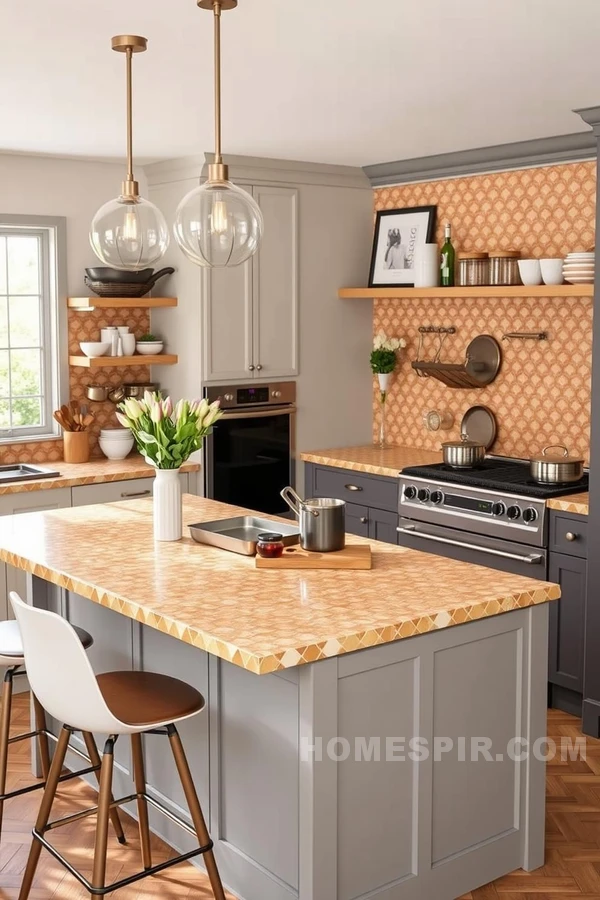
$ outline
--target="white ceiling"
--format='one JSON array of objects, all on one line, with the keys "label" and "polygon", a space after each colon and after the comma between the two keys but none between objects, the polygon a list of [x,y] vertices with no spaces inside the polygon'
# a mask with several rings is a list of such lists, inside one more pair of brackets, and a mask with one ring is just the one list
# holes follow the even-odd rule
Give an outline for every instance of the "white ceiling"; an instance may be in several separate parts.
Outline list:
[{"label": "white ceiling", "polygon": [[[239,0],[239,9],[223,14],[224,68],[224,152],[359,165],[586,130],[573,108],[600,105],[600,0]],[[149,52],[135,59],[135,148],[139,159],[162,159],[212,149],[212,19],[190,0],[2,0],[0,14],[0,150],[119,159],[124,152],[124,59],[110,50],[110,37],[117,33],[138,33],[149,37]]]}]

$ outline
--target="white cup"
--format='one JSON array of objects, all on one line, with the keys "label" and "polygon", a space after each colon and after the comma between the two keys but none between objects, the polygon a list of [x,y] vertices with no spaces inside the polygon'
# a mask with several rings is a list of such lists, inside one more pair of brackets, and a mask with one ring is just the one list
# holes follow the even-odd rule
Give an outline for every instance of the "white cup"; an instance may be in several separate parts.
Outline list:
[{"label": "white cup", "polygon": [[136,344],[136,339],[135,334],[127,333],[121,333],[121,338],[123,353],[124,356],[132,356],[135,354]]},{"label": "white cup", "polygon": [[129,326],[116,326],[118,332],[121,336],[125,335],[129,333]]},{"label": "white cup", "polygon": [[439,282],[439,252],[437,244],[431,243],[417,246],[414,256],[414,286],[424,288],[437,287]]},{"label": "white cup", "polygon": [[540,285],[542,282],[542,278],[540,260],[536,259],[520,259],[518,262],[519,272],[523,285]]},{"label": "white cup", "polygon": [[116,356],[116,342],[112,339],[119,335],[116,326],[109,326],[101,329],[101,341],[109,344],[109,350],[107,354],[109,356]]},{"label": "white cup", "polygon": [[543,282],[547,285],[561,285],[563,282],[563,258],[546,258],[540,260],[541,276],[542,274]]}]

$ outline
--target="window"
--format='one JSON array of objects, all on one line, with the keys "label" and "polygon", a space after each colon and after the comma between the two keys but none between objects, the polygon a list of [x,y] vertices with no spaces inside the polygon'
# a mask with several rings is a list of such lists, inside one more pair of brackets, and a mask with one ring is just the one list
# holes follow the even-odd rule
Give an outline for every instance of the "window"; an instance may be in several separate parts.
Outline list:
[{"label": "window", "polygon": [[51,436],[56,433],[52,414],[59,396],[59,321],[57,276],[58,266],[57,252],[61,220],[45,220],[18,216],[0,217],[0,439],[13,441],[31,436]]}]

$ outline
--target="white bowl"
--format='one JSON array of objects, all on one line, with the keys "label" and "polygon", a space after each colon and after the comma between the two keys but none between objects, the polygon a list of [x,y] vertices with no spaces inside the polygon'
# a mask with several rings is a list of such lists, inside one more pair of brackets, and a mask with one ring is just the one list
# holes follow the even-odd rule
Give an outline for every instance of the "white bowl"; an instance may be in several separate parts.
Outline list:
[{"label": "white bowl", "polygon": [[80,347],[82,351],[87,357],[92,358],[100,357],[106,354],[111,346],[109,343],[101,342],[80,342]]},{"label": "white bowl", "polygon": [[100,449],[107,458],[113,460],[122,460],[130,453],[134,445],[134,440],[132,435],[129,440],[110,440],[100,437],[99,442]]},{"label": "white bowl", "polygon": [[561,285],[563,282],[563,262],[562,258],[546,258],[540,260],[541,275],[543,280],[546,285]]},{"label": "white bowl", "polygon": [[540,285],[542,282],[541,268],[539,259],[519,259],[518,262],[519,272],[523,285]]},{"label": "white bowl", "polygon": [[136,344],[136,351],[142,355],[152,355],[159,354],[163,351],[164,345],[164,341],[148,342],[142,342],[138,341]]}]

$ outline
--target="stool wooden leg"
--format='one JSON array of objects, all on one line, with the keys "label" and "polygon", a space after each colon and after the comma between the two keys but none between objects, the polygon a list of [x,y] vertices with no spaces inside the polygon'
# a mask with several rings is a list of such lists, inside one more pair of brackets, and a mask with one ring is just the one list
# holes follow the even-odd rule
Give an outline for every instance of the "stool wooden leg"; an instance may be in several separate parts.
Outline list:
[{"label": "stool wooden leg", "polygon": [[[2,690],[2,697],[1,701],[2,705],[0,716],[0,795],[4,795],[6,791],[6,784],[11,716],[14,668],[8,668],[5,673]],[[2,830],[4,800],[0,800],[0,835]]]},{"label": "stool wooden leg", "polygon": [[92,887],[97,888],[105,888],[107,853],[107,843],[109,816],[112,793],[112,785],[115,737],[109,737],[105,744],[102,760],[100,776],[99,794],[92,880]]},{"label": "stool wooden leg", "polygon": [[131,741],[135,788],[138,795],[137,802],[139,829],[143,866],[147,870],[152,866],[148,810],[148,806],[145,796],[140,796],[146,792],[145,770],[141,734],[131,734]]},{"label": "stool wooden leg", "polygon": [[[38,832],[42,832],[48,823],[59,780],[67,751],[70,735],[70,730],[63,726],[60,733],[36,821],[35,828]],[[21,886],[18,900],[27,900],[30,892],[42,848],[42,844],[34,837],[32,842],[26,867]]]},{"label": "stool wooden leg", "polygon": [[[169,740],[178,772],[197,836],[202,847],[210,843],[210,837],[205,822],[184,750],[178,732],[174,725],[169,725],[167,729]],[[214,856],[213,851],[209,850],[203,856],[215,900],[226,900],[222,884]]]},{"label": "stool wooden leg", "polygon": [[35,726],[37,731],[42,732],[38,736],[38,743],[40,755],[40,761],[43,779],[47,780],[50,768],[50,758],[48,737],[45,733],[46,725],[46,719],[44,710],[36,696],[32,692],[35,718]]},{"label": "stool wooden leg", "polygon": [[[95,740],[92,734],[88,732],[82,732],[88,754],[93,765],[96,766],[101,766],[101,761]],[[118,811],[115,807],[110,810],[110,820],[118,840],[122,844],[126,844],[126,839],[122,827]],[[96,778],[99,785],[100,781],[99,772],[96,772]],[[111,803],[114,798],[111,794]]]}]

